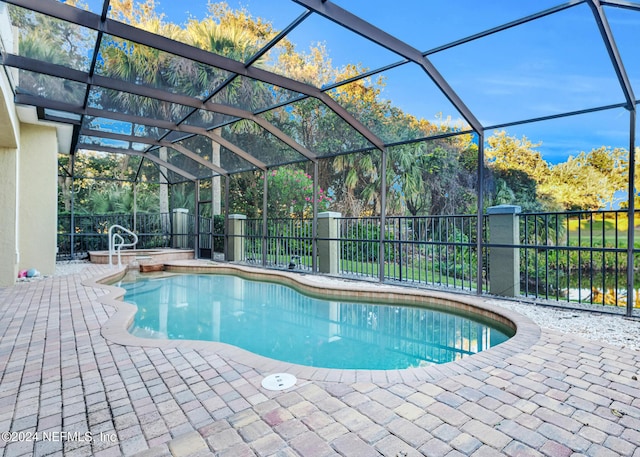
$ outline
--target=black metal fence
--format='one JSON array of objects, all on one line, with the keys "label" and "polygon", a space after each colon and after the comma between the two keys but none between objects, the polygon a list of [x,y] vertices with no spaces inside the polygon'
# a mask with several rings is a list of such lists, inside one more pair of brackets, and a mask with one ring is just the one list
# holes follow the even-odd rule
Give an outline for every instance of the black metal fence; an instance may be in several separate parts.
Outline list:
[{"label": "black metal fence", "polygon": [[[634,265],[628,266],[627,255],[629,218],[626,211],[600,211],[596,212],[584,212],[520,214],[520,232],[521,294],[527,297],[539,298],[570,303],[582,303],[626,307],[628,284],[627,276],[628,268],[636,269],[639,264],[638,251],[634,249]],[[640,304],[639,297],[640,283],[636,282],[632,288],[636,292],[631,298],[635,308]]]},{"label": "black metal fence", "polygon": [[264,229],[264,219],[247,219],[245,227],[245,252],[246,260],[250,263],[261,264],[272,267],[311,270],[312,266],[313,244],[313,230],[312,219],[268,219],[266,226],[266,236],[263,237]]},{"label": "black metal fence", "polygon": [[384,263],[380,263],[381,218],[338,218],[341,248],[340,271],[342,275],[377,278],[383,264],[385,279],[420,284],[436,284],[441,286],[472,290],[476,287],[477,257],[476,253],[477,235],[477,217],[470,215],[450,216],[396,217],[385,217],[384,238]]},{"label": "black metal fence", "polygon": [[198,248],[197,257],[202,258],[211,259],[215,258],[217,254],[223,255],[225,250],[225,224],[223,215],[217,215],[212,218],[210,217],[198,216],[198,230],[197,234],[198,240],[197,244]]},{"label": "black metal fence", "polygon": [[[383,229],[380,217],[335,218],[337,236],[333,241],[339,242],[339,272],[341,276],[374,279],[382,278],[387,281],[471,291],[490,291],[489,276],[491,248],[488,216],[482,216],[482,252],[478,254],[478,224],[476,215],[449,215],[445,216],[386,217]],[[548,300],[573,306],[579,304],[626,307],[628,290],[627,237],[629,221],[627,211],[580,211],[582,212],[526,213],[519,215],[519,240],[505,247],[520,251],[520,298],[531,300]],[[248,219],[246,223],[246,261],[280,268],[290,266],[305,270],[312,269],[312,220],[267,219],[267,234],[263,237],[264,223],[263,219]],[[630,299],[635,307],[640,306],[640,280],[632,287],[636,291]],[[640,250],[634,249],[634,270],[640,266]],[[478,271],[479,254],[483,267]]]},{"label": "black metal fence", "polygon": [[169,213],[155,214],[138,213],[135,217],[130,214],[84,215],[75,215],[73,219],[73,231],[71,215],[59,215],[57,240],[58,246],[57,259],[62,260],[87,257],[89,251],[99,251],[108,250],[108,230],[112,225],[117,224],[134,231],[138,236],[137,249],[145,249],[175,247],[193,247],[194,229],[195,222],[193,216],[185,215],[187,222],[186,229],[177,230]]},{"label": "black metal fence", "polygon": [[[630,221],[626,211],[524,213],[519,215],[519,239],[513,244],[499,246],[520,251],[520,297],[529,300],[547,300],[571,306],[578,304],[598,305],[603,309],[626,308],[628,300],[640,313],[640,281],[634,278],[634,284],[629,288],[628,277],[640,267],[640,249],[632,248],[634,265],[628,265],[628,227],[636,221]],[[478,228],[476,215],[386,217],[383,229],[380,217],[335,218],[337,238],[329,240],[339,244],[339,274],[346,277],[366,278],[459,290],[488,292],[491,249],[498,246],[490,244],[488,216],[482,216],[482,269],[478,275]],[[80,256],[91,250],[108,250],[107,230],[113,223],[135,228],[140,240],[137,248],[177,247],[198,247],[198,258],[213,258],[214,253],[223,254],[225,245],[225,217],[197,218],[186,214],[188,223],[177,232],[170,214],[137,214],[135,222],[132,215],[105,215],[75,216],[72,237],[70,216],[59,217],[58,259]],[[260,219],[247,219],[243,230],[245,262],[272,267],[311,271],[313,266],[313,223],[309,219]]]}]

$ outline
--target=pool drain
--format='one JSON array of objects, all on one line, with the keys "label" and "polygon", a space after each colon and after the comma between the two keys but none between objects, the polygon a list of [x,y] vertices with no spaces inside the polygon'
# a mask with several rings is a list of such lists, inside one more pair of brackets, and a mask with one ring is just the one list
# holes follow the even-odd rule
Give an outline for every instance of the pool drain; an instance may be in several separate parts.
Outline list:
[{"label": "pool drain", "polygon": [[278,373],[267,376],[263,379],[261,384],[263,388],[274,391],[283,390],[291,387],[295,385],[297,381],[296,377],[294,375],[286,373]]}]

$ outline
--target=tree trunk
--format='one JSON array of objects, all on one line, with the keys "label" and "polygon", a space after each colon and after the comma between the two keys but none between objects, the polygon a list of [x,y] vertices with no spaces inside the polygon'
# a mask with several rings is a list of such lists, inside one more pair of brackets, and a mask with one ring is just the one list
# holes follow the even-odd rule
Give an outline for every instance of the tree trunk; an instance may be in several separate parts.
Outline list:
[{"label": "tree trunk", "polygon": [[68,213],[71,211],[71,201],[72,185],[72,181],[71,177],[67,177],[59,176],[58,179],[58,183],[62,196],[63,203],[64,207],[64,211]]},{"label": "tree trunk", "polygon": [[[221,214],[221,207],[222,209],[221,201],[222,197],[221,184],[221,180],[220,175],[212,178],[211,184],[212,200],[212,215],[217,215]],[[221,145],[212,140],[212,155],[211,160],[214,165],[220,166],[220,155],[221,149]],[[214,130],[216,134],[221,136],[222,132],[221,128]]]},{"label": "tree trunk", "polygon": [[[162,216],[162,233],[166,235],[170,234],[170,219],[169,210],[170,212],[169,203],[169,185],[166,178],[167,170],[165,167],[160,167],[160,173],[159,180],[160,184],[159,195],[159,205],[161,214],[167,214],[167,216]],[[168,155],[166,147],[161,147],[159,151],[160,160],[167,161]]]}]

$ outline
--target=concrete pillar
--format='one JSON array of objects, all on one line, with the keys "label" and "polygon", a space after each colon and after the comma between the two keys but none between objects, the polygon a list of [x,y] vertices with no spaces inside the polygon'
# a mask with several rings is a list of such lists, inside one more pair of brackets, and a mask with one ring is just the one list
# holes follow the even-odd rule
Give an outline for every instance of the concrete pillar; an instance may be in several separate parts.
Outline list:
[{"label": "concrete pillar", "polygon": [[[519,248],[489,247],[489,293],[496,295],[515,297],[520,295],[520,255]],[[499,205],[486,209],[489,217],[489,244],[519,245],[519,214],[521,210],[521,206],[509,205]]]},{"label": "concrete pillar", "polygon": [[335,274],[339,274],[339,262],[340,258],[338,234],[338,224],[336,219],[341,217],[341,213],[337,212],[323,212],[318,214],[317,219],[317,229],[318,239],[317,243],[318,261],[318,270],[320,273]]},{"label": "concrete pillar", "polygon": [[[0,287],[13,285],[16,281],[20,256],[19,252],[18,233],[19,202],[18,198],[19,174],[19,157],[18,152],[20,132],[20,126],[13,103],[13,93],[3,70],[0,74],[0,225]],[[0,7],[0,25],[10,24],[7,9]],[[0,33],[3,39],[7,38],[2,31],[12,29],[0,27]]]},{"label": "concrete pillar", "polygon": [[19,269],[35,268],[43,275],[52,275],[55,271],[57,236],[57,184],[58,146],[56,129],[49,126],[29,124],[22,124],[21,129],[21,142],[19,156],[19,182],[18,186],[19,202],[19,250],[20,254]]},{"label": "concrete pillar", "polygon": [[57,184],[57,142],[56,131],[54,127],[29,124],[22,124],[19,129],[20,143],[18,148],[4,147],[0,144],[0,223],[0,287],[14,284],[19,270],[35,268],[43,275],[52,275],[55,271],[56,252],[57,214],[56,194]]},{"label": "concrete pillar", "polygon": [[173,248],[189,248],[188,223],[188,214],[189,210],[185,208],[175,208],[172,214],[173,218],[172,223],[173,227],[172,240],[173,240],[172,244]]},{"label": "concrete pillar", "polygon": [[2,214],[0,221],[0,287],[10,286],[14,284],[17,278],[19,257],[18,236],[18,157],[17,149],[6,148],[0,148],[0,210]]},{"label": "concrete pillar", "polygon": [[226,261],[244,261],[245,245],[246,223],[247,215],[239,214],[229,214],[228,219],[228,239],[226,257]]}]

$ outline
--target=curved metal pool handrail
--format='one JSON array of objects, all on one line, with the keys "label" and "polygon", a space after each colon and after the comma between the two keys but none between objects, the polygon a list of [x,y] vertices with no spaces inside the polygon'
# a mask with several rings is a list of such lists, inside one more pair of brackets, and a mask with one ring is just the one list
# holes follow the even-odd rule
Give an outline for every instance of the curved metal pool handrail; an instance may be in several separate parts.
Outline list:
[{"label": "curved metal pool handrail", "polygon": [[[120,252],[122,247],[133,247],[137,244],[138,240],[137,235],[133,232],[118,224],[115,224],[110,227],[108,232],[109,242],[109,265],[112,266],[112,256],[116,250],[117,251],[118,261],[118,267],[121,267],[121,257]],[[119,233],[113,233],[114,229],[117,229],[133,237],[133,241],[129,243],[125,243],[124,237]],[[118,243],[115,242],[117,238]]]}]

